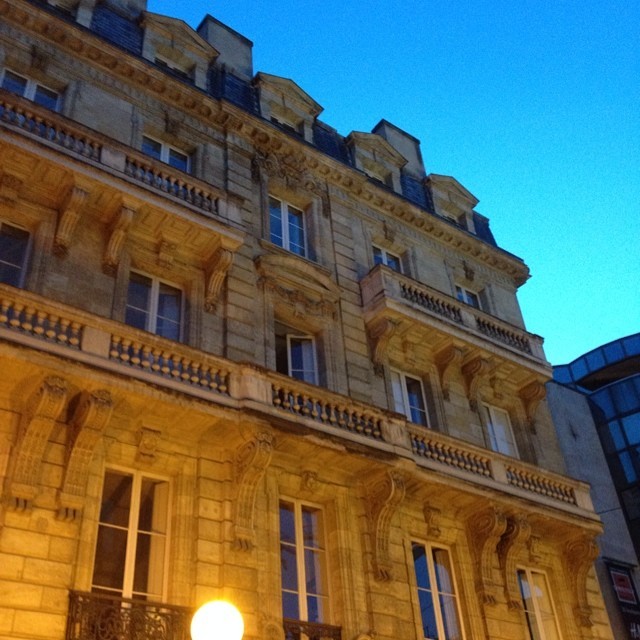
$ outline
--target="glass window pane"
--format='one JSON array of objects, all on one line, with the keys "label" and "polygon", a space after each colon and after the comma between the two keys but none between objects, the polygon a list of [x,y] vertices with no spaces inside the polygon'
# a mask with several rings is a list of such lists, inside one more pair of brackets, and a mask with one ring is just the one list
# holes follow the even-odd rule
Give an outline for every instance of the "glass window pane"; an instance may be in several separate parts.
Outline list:
[{"label": "glass window pane", "polygon": [[323,571],[323,553],[306,549],[304,554],[305,560],[305,566],[306,590],[308,594],[323,595],[325,592],[325,587]]},{"label": "glass window pane", "polygon": [[296,620],[300,619],[298,596],[297,593],[290,593],[285,591],[282,593],[283,613],[283,617]]},{"label": "glass window pane", "polygon": [[303,215],[302,211],[297,210],[289,206],[288,209],[288,220],[289,250],[296,254],[304,256],[305,254],[305,240]]},{"label": "glass window pane", "polygon": [[59,94],[58,93],[40,85],[37,85],[35,91],[34,98],[34,102],[50,110],[56,110],[58,107]]},{"label": "glass window pane", "polygon": [[295,544],[295,527],[293,505],[288,503],[280,503],[280,540],[288,543]]},{"label": "glass window pane", "polygon": [[122,591],[123,586],[127,541],[127,530],[100,525],[99,529],[96,549],[92,585],[96,587],[102,587]]},{"label": "glass window pane", "polygon": [[396,412],[404,414],[408,417],[405,405],[403,386],[401,375],[397,372],[393,371],[391,373],[391,380],[394,403],[394,408]]},{"label": "glass window pane", "polygon": [[396,271],[399,272],[401,271],[401,266],[400,259],[396,256],[392,254],[387,253],[387,266]]},{"label": "glass window pane", "polygon": [[423,631],[423,635],[426,640],[438,640],[438,635],[435,611],[432,594],[431,591],[419,590],[418,595],[420,607],[420,611]]},{"label": "glass window pane", "polygon": [[107,472],[105,476],[100,516],[100,522],[127,528],[129,525],[133,479],[132,476],[113,472]]},{"label": "glass window pane", "polygon": [[149,308],[152,283],[152,279],[136,272],[131,272],[130,274],[127,297],[127,304],[128,306],[148,312]]},{"label": "glass window pane", "polygon": [[440,598],[439,599],[445,634],[444,637],[447,640],[459,640],[462,638],[460,621],[458,615],[457,603],[455,596],[448,596],[440,594]]},{"label": "glass window pane", "polygon": [[412,549],[417,585],[420,589],[430,589],[430,580],[427,566],[426,551],[424,546],[414,543],[413,542]]},{"label": "glass window pane", "polygon": [[285,590],[298,592],[297,562],[295,546],[282,543],[280,549],[281,570],[282,588]]},{"label": "glass window pane", "polygon": [[14,286],[20,286],[21,284],[27,254],[29,238],[29,233],[24,230],[5,223],[0,228],[0,282]]},{"label": "glass window pane", "polygon": [[412,422],[427,426],[426,406],[425,404],[421,381],[407,376],[405,378],[408,402],[409,402],[410,414]]},{"label": "glass window pane", "polygon": [[604,436],[605,444],[608,451],[613,451],[626,448],[627,444],[625,439],[619,421],[613,421],[608,424],[608,428],[603,426],[602,431]]},{"label": "glass window pane", "polygon": [[557,640],[558,636],[558,631],[551,601],[544,574],[536,572],[531,572],[535,595],[537,602],[538,611],[541,618],[540,624],[544,630],[544,634],[545,640]]},{"label": "glass window pane", "polygon": [[638,477],[637,472],[633,463],[632,457],[630,451],[621,451],[618,456],[620,463],[624,472],[625,478],[627,483],[632,483],[636,481]]},{"label": "glass window pane", "polygon": [[169,486],[168,482],[147,478],[143,478],[141,483],[139,512],[138,523],[138,529],[142,531],[158,533],[166,533],[168,502],[168,492]]},{"label": "glass window pane", "polygon": [[168,163],[175,168],[185,172],[189,172],[189,157],[188,155],[173,149],[169,149]]},{"label": "glass window pane", "polygon": [[299,380],[303,380],[312,383],[316,383],[315,360],[314,346],[312,338],[289,337],[289,353],[291,366],[290,375]]},{"label": "glass window pane", "polygon": [[506,455],[516,455],[516,450],[511,428],[509,417],[506,411],[496,407],[491,407],[487,406],[485,414],[488,422],[487,426],[490,438],[492,449]]},{"label": "glass window pane", "polygon": [[156,159],[160,160],[162,153],[162,147],[161,143],[148,137],[144,136],[142,142],[142,152]]},{"label": "glass window pane", "polygon": [[381,249],[375,246],[373,246],[373,252],[374,264],[376,265],[385,263],[384,262],[383,254]]},{"label": "glass window pane", "polygon": [[27,84],[27,79],[6,69],[3,79],[2,88],[12,92],[21,96],[25,95]]},{"label": "glass window pane", "polygon": [[281,202],[273,198],[269,198],[270,224],[270,240],[275,244],[282,247],[284,246],[284,241],[282,219],[282,215]]},{"label": "glass window pane", "polygon": [[640,413],[636,413],[621,419],[621,421],[629,444],[634,445],[640,443]]},{"label": "glass window pane", "polygon": [[326,598],[315,596],[307,596],[307,621],[321,623],[326,622],[325,606],[326,608]]},{"label": "glass window pane", "polygon": [[164,283],[159,283],[157,315],[156,322],[156,333],[164,337],[175,340],[180,340],[180,330],[182,299],[182,292],[176,288]]},{"label": "glass window pane", "polygon": [[322,548],[322,543],[318,536],[322,528],[321,519],[322,513],[320,510],[308,507],[302,507],[303,543],[305,547],[318,548]]}]

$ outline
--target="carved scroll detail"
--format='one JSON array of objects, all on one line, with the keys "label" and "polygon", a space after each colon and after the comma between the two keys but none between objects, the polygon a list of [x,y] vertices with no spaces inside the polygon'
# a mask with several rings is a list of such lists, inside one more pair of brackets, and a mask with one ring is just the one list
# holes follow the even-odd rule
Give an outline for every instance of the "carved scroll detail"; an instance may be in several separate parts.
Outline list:
[{"label": "carved scroll detail", "polygon": [[58,517],[65,520],[75,520],[82,511],[86,489],[86,481],[89,467],[95,448],[101,437],[103,432],[111,417],[113,409],[113,403],[110,393],[105,390],[99,390],[92,392],[82,392],[70,422],[71,435],[69,441],[68,455],[63,484],[58,496]]},{"label": "carved scroll detail", "polygon": [[116,271],[120,261],[127,233],[134,218],[135,210],[127,206],[123,205],[114,222],[111,227],[109,240],[106,247],[103,259],[103,271],[110,275],[114,275]]},{"label": "carved scroll detail", "polygon": [[46,378],[38,390],[30,398],[22,418],[19,439],[16,447],[15,462],[8,490],[8,503],[10,508],[21,510],[30,509],[37,493],[44,453],[54,424],[65,408],[68,390],[66,380],[52,376]]},{"label": "carved scroll detail", "polygon": [[520,609],[522,606],[517,576],[517,557],[525,547],[530,538],[531,530],[530,525],[525,516],[516,516],[508,519],[507,528],[498,546],[498,555],[503,578],[507,604],[510,609]]},{"label": "carved scroll detail", "polygon": [[369,489],[367,497],[370,522],[373,540],[374,569],[376,579],[382,581],[390,580],[392,576],[392,565],[389,553],[390,526],[392,517],[404,498],[406,490],[404,475],[396,471],[389,471],[374,480]]},{"label": "carved scroll detail", "polygon": [[254,545],[254,506],[258,486],[271,460],[273,449],[273,435],[266,431],[260,433],[253,439],[240,446],[237,451],[235,458],[234,475],[237,488],[234,527],[234,547],[240,550],[250,550]]},{"label": "carved scroll detail", "polygon": [[216,308],[216,304],[222,289],[222,286],[233,260],[233,252],[221,247],[215,251],[210,260],[207,269],[205,300],[205,310],[209,312],[214,312]]},{"label": "carved scroll detail", "polygon": [[518,394],[523,404],[529,425],[533,427],[535,423],[535,413],[540,403],[546,396],[546,388],[540,381],[536,380],[524,386],[519,390]]},{"label": "carved scroll detail", "polygon": [[574,610],[581,626],[590,628],[593,624],[591,619],[592,611],[588,603],[587,592],[587,579],[588,573],[598,555],[598,548],[594,538],[584,535],[567,542],[564,556],[567,574],[570,578],[572,587],[577,605]]},{"label": "carved scroll detail", "polygon": [[440,519],[441,510],[433,507],[428,503],[423,504],[423,513],[427,529],[427,536],[430,538],[438,538],[441,536]]},{"label": "carved scroll detail", "polygon": [[463,358],[463,352],[461,348],[450,346],[439,352],[436,356],[436,361],[443,395],[445,399],[449,400],[449,390],[450,380],[455,371],[459,368]]},{"label": "carved scroll detail", "polygon": [[397,331],[400,323],[386,318],[381,318],[367,325],[367,328],[372,350],[372,359],[375,365],[382,365],[390,340]]},{"label": "carved scroll detail", "polygon": [[462,370],[466,385],[467,395],[469,405],[473,410],[477,410],[477,394],[479,386],[483,378],[487,375],[490,368],[490,362],[480,357],[477,357],[463,365]]},{"label": "carved scroll detail", "polygon": [[80,218],[81,208],[84,204],[89,196],[89,191],[74,185],[69,191],[60,210],[58,224],[54,240],[54,253],[61,257],[66,257],[74,233]]},{"label": "carved scroll detail", "polygon": [[477,590],[484,605],[492,605],[496,603],[498,586],[493,579],[493,569],[496,550],[501,537],[507,528],[507,518],[502,511],[494,507],[488,507],[481,511],[472,514],[468,522],[468,529],[469,539],[476,556],[477,576]]}]

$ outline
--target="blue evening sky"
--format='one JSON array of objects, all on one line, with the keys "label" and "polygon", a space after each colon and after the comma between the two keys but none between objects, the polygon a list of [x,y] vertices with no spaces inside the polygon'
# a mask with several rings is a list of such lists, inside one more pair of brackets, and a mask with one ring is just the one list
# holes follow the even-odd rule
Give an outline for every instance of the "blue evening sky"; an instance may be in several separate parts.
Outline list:
[{"label": "blue evening sky", "polygon": [[499,245],[526,260],[533,277],[520,289],[519,297],[528,330],[543,336],[548,360],[560,365],[603,343],[640,331],[640,5],[635,0],[553,0],[470,0],[336,1],[283,0],[276,2],[250,0],[204,3],[149,0],[149,10],[182,19],[195,28],[207,12],[254,42],[254,70],[290,78],[325,108],[320,118],[346,136],[350,131],[370,131],[383,117],[420,139],[427,172],[454,176],[481,201],[476,209],[489,218]]}]

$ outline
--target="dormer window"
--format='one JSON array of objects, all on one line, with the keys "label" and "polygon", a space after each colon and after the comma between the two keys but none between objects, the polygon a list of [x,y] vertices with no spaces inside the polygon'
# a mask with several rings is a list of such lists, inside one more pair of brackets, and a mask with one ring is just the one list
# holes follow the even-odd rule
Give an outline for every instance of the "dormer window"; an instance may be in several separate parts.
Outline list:
[{"label": "dormer window", "polygon": [[142,145],[142,151],[146,154],[171,166],[181,171],[188,173],[190,170],[190,158],[188,154],[164,143],[147,136],[143,136]]},{"label": "dormer window", "polygon": [[369,178],[390,188],[393,186],[393,182],[391,172],[384,169],[382,166],[371,163],[363,163],[363,168],[365,173]]},{"label": "dormer window", "polygon": [[302,128],[301,123],[295,123],[293,120],[280,115],[271,115],[271,122],[282,129],[290,133],[297,135],[302,135]]},{"label": "dormer window", "polygon": [[160,67],[169,71],[173,74],[191,82],[193,78],[192,77],[193,75],[191,70],[188,70],[165,58],[159,56],[155,56],[155,64]]},{"label": "dormer window", "polygon": [[59,110],[60,97],[59,93],[39,83],[34,80],[16,73],[7,69],[4,72],[2,80],[2,88],[25,98],[53,111]]}]

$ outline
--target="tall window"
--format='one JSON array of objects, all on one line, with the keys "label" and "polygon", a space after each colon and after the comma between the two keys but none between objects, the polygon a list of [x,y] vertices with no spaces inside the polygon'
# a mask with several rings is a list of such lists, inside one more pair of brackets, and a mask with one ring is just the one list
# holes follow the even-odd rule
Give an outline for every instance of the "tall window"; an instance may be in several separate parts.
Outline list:
[{"label": "tall window", "polygon": [[421,380],[410,376],[400,371],[392,370],[391,377],[393,397],[396,411],[405,415],[408,419],[417,424],[429,426],[429,424],[423,387]]},{"label": "tall window", "polygon": [[323,512],[318,508],[295,502],[281,501],[280,506],[280,550],[283,618],[322,623],[326,623],[329,617],[324,536]]},{"label": "tall window", "polygon": [[518,573],[518,579],[529,632],[530,640],[561,640],[558,625],[545,574],[529,569],[520,569]]},{"label": "tall window", "polygon": [[168,164],[177,169],[186,172],[190,172],[190,159],[189,155],[164,143],[143,135],[142,147],[142,151],[146,154],[156,159]]},{"label": "tall window", "polygon": [[154,333],[173,340],[181,340],[182,294],[181,290],[160,280],[132,271],[129,280],[125,321],[129,325]]},{"label": "tall window", "polygon": [[161,600],[163,595],[167,541],[169,485],[167,481],[145,476],[137,472],[130,473],[108,470],[105,475],[101,506],[92,584],[92,590],[108,593],[117,596]]},{"label": "tall window", "polygon": [[463,640],[463,633],[460,618],[459,602],[456,592],[450,557],[447,550],[429,545],[413,542],[412,550],[423,634],[424,640]]},{"label": "tall window", "polygon": [[24,278],[29,245],[29,233],[22,229],[6,223],[0,222],[0,282],[14,286],[19,287],[24,284]]},{"label": "tall window", "polygon": [[518,457],[518,453],[508,413],[504,410],[497,407],[482,403],[481,408],[482,418],[486,428],[490,446],[492,450],[510,456]]},{"label": "tall window", "polygon": [[400,257],[380,247],[373,245],[372,249],[373,251],[374,265],[383,264],[396,271],[401,273],[402,271],[401,262]]},{"label": "tall window", "polygon": [[318,384],[318,372],[316,356],[316,346],[313,336],[305,335],[298,335],[288,332],[287,328],[277,322],[276,327],[276,371],[288,375],[296,379],[305,381],[314,384]]},{"label": "tall window", "polygon": [[44,107],[54,111],[59,108],[60,98],[59,93],[31,79],[6,69],[3,74],[2,79],[2,88],[35,102]]},{"label": "tall window", "polygon": [[481,309],[480,299],[479,294],[463,287],[456,285],[455,289],[457,299],[462,302],[478,309]]},{"label": "tall window", "polygon": [[301,256],[307,256],[304,212],[283,201],[270,196],[269,200],[270,222],[270,238],[273,243]]}]

